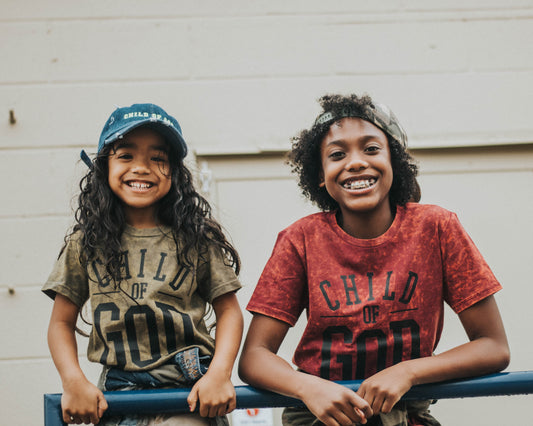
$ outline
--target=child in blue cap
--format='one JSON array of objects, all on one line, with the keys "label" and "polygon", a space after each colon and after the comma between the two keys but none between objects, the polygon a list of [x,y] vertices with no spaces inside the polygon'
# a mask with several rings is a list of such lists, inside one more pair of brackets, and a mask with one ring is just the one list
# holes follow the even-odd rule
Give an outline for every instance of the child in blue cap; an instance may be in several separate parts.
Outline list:
[{"label": "child in blue cap", "polygon": [[[230,378],[242,335],[242,316],[235,293],[241,287],[237,277],[240,266],[238,254],[223,233],[220,225],[212,218],[210,204],[194,189],[192,175],[183,162],[188,150],[178,121],[155,104],[135,104],[114,111],[108,119],[100,136],[96,158],[92,161],[83,150],[81,156],[90,169],[82,179],[73,229],[65,238],[65,243],[43,290],[54,302],[48,333],[49,348],[63,384],[62,406],[63,420],[68,423],[119,425],[227,425],[226,415],[236,407],[235,391]],[[188,400],[191,415],[127,416],[123,418],[101,418],[108,407],[102,391],[159,388],[164,387],[192,387]],[[88,381],[79,366],[75,335],[77,318],[83,305],[90,301],[92,322],[87,353],[89,360],[104,365],[98,388]],[[214,340],[205,321],[207,308],[211,305],[216,315],[216,334]]]}]

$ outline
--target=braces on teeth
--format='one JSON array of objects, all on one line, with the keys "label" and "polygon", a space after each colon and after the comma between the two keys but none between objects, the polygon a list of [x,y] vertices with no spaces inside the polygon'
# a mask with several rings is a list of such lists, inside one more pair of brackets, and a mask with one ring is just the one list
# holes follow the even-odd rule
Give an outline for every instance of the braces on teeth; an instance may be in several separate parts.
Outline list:
[{"label": "braces on teeth", "polygon": [[358,181],[353,181],[347,184],[346,186],[350,189],[354,190],[355,189],[361,189],[369,187],[374,183],[374,180],[360,180]]}]

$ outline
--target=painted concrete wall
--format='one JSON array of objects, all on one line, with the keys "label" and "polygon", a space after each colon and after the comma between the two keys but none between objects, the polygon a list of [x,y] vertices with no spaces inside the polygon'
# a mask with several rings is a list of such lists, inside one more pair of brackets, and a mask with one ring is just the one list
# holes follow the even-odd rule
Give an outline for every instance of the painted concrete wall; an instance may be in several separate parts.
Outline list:
[{"label": "painted concrete wall", "polygon": [[[221,154],[248,154],[258,170],[269,170],[270,152],[284,152],[296,131],[309,125],[319,108],[314,100],[326,92],[367,92],[390,106],[405,126],[415,153],[455,181],[460,197],[442,200],[438,193],[449,185],[436,173],[421,176],[430,201],[460,209],[471,188],[484,204],[493,193],[483,179],[495,176],[489,165],[477,180],[460,180],[468,166],[453,171],[457,157],[447,155],[443,147],[475,147],[470,159],[479,156],[507,171],[498,180],[497,202],[489,206],[496,223],[483,223],[475,233],[492,236],[486,245],[509,244],[509,266],[532,264],[531,230],[518,227],[531,211],[532,137],[531,105],[533,76],[533,0],[379,1],[255,1],[105,1],[51,0],[47,2],[0,0],[0,170],[3,186],[0,207],[0,334],[3,343],[0,349],[0,424],[27,425],[42,424],[42,394],[61,391],[59,379],[47,352],[46,333],[51,304],[39,291],[56,257],[65,232],[72,222],[71,203],[84,167],[77,159],[82,147],[93,153],[101,127],[115,106],[147,101],[158,103],[179,119],[190,147],[202,158],[217,158],[225,171],[229,165]],[[530,311],[514,309],[514,297],[502,297],[503,310],[518,318],[511,328],[514,339],[529,335]],[[524,305],[532,293],[527,287],[527,269],[517,269],[518,292],[513,293]],[[532,346],[515,343],[519,369],[526,369]],[[475,224],[484,212],[464,208],[465,221]],[[86,365],[90,377],[97,377],[98,366]],[[481,146],[498,146],[496,155]],[[273,233],[265,236],[265,246],[274,238]],[[519,399],[519,409],[532,401]],[[257,259],[253,274],[263,267]],[[286,220],[281,210],[276,221]],[[244,192],[242,199],[254,199]],[[242,184],[247,192],[255,189]]]}]

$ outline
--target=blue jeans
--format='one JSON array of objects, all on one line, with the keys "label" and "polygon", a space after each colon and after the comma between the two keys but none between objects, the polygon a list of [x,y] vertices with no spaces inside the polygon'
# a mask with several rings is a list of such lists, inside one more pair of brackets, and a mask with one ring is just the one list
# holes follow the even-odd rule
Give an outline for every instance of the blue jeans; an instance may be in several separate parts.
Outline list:
[{"label": "blue jeans", "polygon": [[[170,361],[163,366],[149,371],[127,371],[113,367],[104,369],[101,379],[102,387],[104,391],[151,389],[169,387],[190,387],[206,373],[211,360],[211,356],[200,356],[198,347],[193,348],[178,352]],[[103,420],[101,424],[107,426],[147,426],[152,417],[137,415],[128,415],[119,418],[115,417]],[[212,426],[225,426],[229,424],[225,415],[208,420]],[[163,369],[165,374],[160,374]]]}]

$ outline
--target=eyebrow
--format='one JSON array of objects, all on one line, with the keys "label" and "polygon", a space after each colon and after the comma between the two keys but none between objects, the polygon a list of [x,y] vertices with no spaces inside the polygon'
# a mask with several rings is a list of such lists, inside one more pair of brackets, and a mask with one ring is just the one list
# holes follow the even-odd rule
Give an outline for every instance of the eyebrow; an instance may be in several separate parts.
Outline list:
[{"label": "eyebrow", "polygon": [[[359,142],[365,143],[371,141],[373,141],[382,142],[378,136],[376,135],[364,135],[359,138]],[[326,146],[337,145],[344,145],[348,143],[345,139],[336,139],[327,143]]]}]

